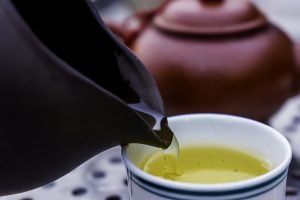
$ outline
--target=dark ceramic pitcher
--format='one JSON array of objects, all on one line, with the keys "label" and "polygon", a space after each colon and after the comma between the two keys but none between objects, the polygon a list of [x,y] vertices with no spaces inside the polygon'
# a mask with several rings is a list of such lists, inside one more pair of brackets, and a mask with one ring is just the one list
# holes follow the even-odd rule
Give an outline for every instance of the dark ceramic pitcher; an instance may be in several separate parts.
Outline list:
[{"label": "dark ceramic pitcher", "polygon": [[131,143],[141,143],[164,148],[170,144],[172,135],[164,117],[162,102],[154,81],[137,58],[108,31],[90,2],[83,0],[70,1],[54,0],[49,1],[21,0],[0,0],[0,138],[0,196],[28,190],[44,185],[61,177],[97,154],[111,147]]}]

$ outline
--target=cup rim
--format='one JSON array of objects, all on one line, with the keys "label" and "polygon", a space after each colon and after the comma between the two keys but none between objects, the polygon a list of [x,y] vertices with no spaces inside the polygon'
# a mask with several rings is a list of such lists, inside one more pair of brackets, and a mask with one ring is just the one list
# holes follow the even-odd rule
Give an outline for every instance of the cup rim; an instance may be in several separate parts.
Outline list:
[{"label": "cup rim", "polygon": [[197,184],[193,183],[177,182],[165,179],[149,174],[138,168],[135,164],[131,162],[127,156],[126,149],[130,144],[123,146],[121,152],[125,165],[129,171],[133,172],[137,176],[150,183],[163,187],[178,190],[197,192],[206,191],[204,192],[227,191],[240,190],[246,188],[248,188],[270,181],[276,177],[280,177],[287,172],[290,163],[292,158],[292,152],[291,147],[287,139],[283,135],[273,128],[262,123],[254,120],[242,117],[230,115],[222,114],[204,114],[187,114],[170,117],[169,116],[168,120],[172,121],[180,119],[190,119],[201,118],[206,119],[211,118],[218,119],[225,118],[229,120],[238,120],[261,127],[267,131],[273,133],[275,137],[279,138],[282,142],[287,153],[287,155],[281,164],[267,173],[257,177],[241,181],[235,182],[216,184]]}]

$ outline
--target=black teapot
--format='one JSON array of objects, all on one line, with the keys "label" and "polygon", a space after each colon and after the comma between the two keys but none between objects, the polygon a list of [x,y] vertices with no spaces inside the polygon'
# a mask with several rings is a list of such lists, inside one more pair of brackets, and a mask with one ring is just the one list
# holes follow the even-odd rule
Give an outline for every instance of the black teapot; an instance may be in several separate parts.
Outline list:
[{"label": "black teapot", "polygon": [[101,20],[98,14],[89,1],[81,0],[71,2],[58,0],[44,1],[26,0],[0,0],[0,137],[0,195],[5,195],[32,189],[56,180],[98,153],[116,145],[131,143],[142,143],[163,148],[167,147],[171,142],[173,134],[167,125],[167,121],[164,115],[162,100],[154,82],[139,60],[121,43],[109,32]]}]

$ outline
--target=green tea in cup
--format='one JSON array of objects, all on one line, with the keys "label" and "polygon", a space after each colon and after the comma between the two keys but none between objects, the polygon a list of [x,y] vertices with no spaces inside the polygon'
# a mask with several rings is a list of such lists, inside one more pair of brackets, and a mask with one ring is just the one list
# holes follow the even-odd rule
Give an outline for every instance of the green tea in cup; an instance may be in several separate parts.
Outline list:
[{"label": "green tea in cup", "polygon": [[264,124],[244,118],[226,115],[212,114],[187,114],[168,118],[169,125],[178,140],[179,147],[178,162],[173,158],[177,155],[176,145],[166,151],[163,151],[157,148],[140,144],[131,144],[127,145],[122,148],[122,154],[127,171],[130,200],[172,200],[176,199],[185,200],[262,200],[286,200],[286,184],[289,165],[292,157],[292,153],[290,145],[284,136],[274,129]]},{"label": "green tea in cup", "polygon": [[235,182],[250,179],[264,174],[271,170],[271,164],[268,163],[267,160],[258,156],[245,151],[226,147],[225,146],[205,145],[197,145],[193,146],[180,147],[178,161],[175,155],[171,154],[165,154],[161,151],[156,152],[146,159],[140,166],[142,170],[150,174],[166,179],[179,182],[209,184]]}]

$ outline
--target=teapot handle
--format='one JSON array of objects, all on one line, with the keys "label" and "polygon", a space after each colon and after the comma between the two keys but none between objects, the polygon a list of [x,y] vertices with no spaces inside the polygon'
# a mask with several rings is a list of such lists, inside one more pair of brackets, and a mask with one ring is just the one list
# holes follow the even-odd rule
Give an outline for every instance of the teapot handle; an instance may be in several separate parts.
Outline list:
[{"label": "teapot handle", "polygon": [[126,18],[123,22],[119,23],[107,20],[105,22],[112,32],[118,36],[127,46],[131,46],[132,43],[135,39],[151,22],[155,15],[167,5],[171,0],[165,0],[158,8],[150,9],[137,12],[130,16]]},{"label": "teapot handle", "polygon": [[295,49],[296,55],[296,63],[299,70],[300,72],[300,43],[299,41],[296,45]]},{"label": "teapot handle", "polygon": [[295,48],[295,52],[296,64],[295,62],[296,66],[296,82],[295,80],[296,84],[295,83],[296,90],[296,94],[299,94],[300,92],[300,42],[298,42],[297,44],[296,42]]},{"label": "teapot handle", "polygon": [[107,20],[105,22],[106,24],[112,32],[116,35],[129,47],[134,40],[151,21],[157,11],[157,9],[152,9],[150,10],[137,12],[130,16],[126,18],[123,22],[119,23]]}]

